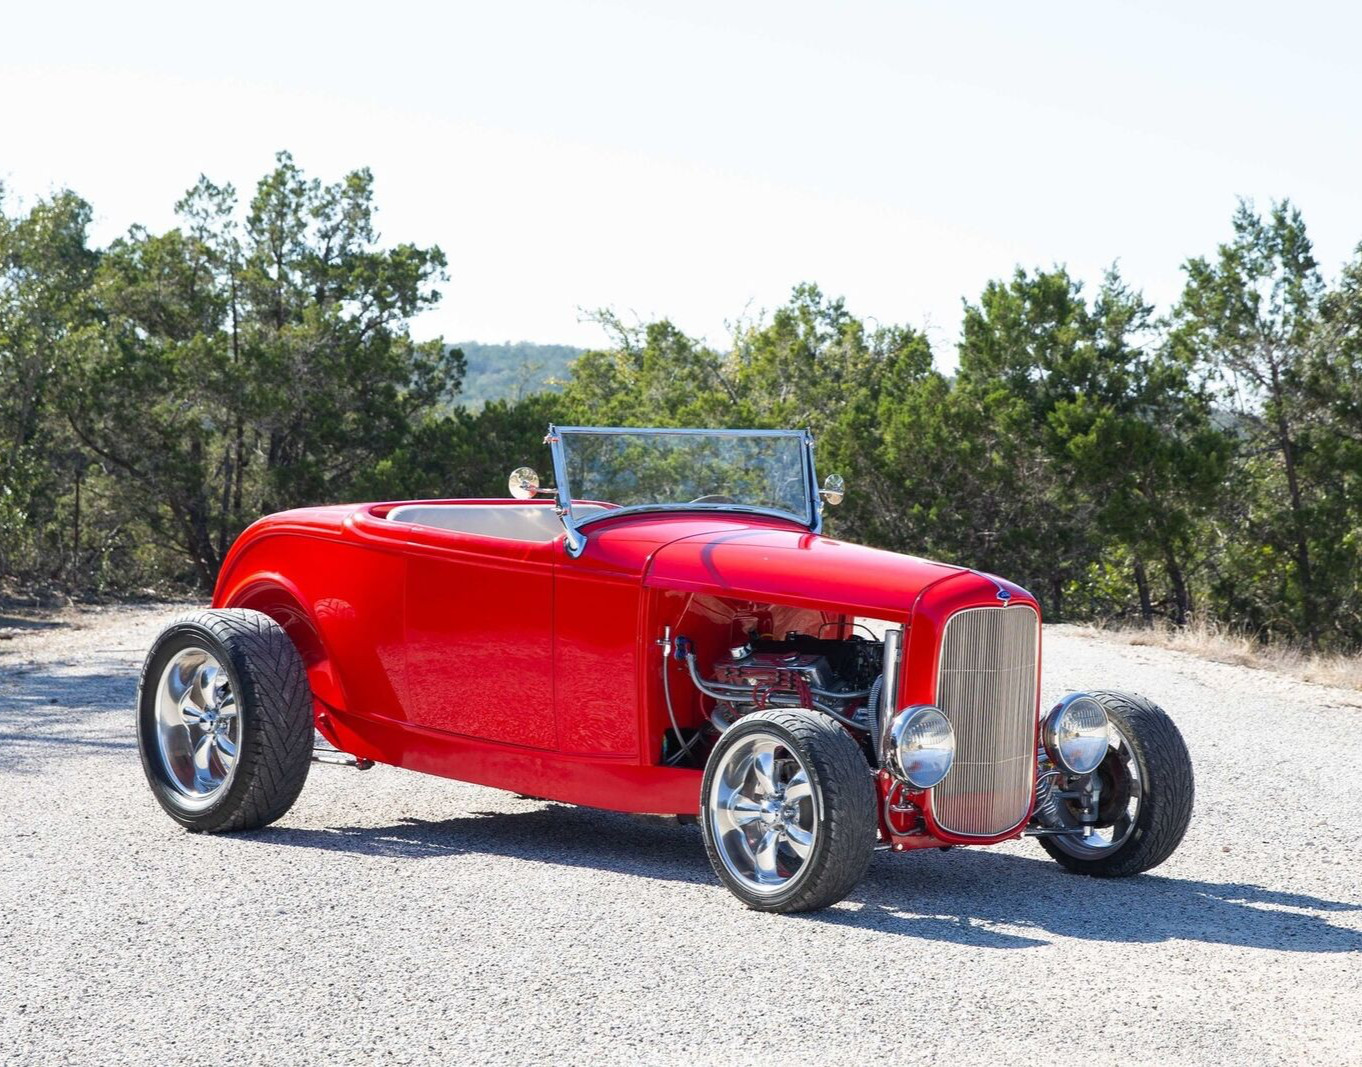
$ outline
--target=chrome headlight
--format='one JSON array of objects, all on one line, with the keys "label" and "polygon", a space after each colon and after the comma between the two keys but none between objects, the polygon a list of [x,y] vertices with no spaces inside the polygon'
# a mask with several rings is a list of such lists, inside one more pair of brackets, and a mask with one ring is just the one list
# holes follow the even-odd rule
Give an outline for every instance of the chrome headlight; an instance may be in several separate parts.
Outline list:
[{"label": "chrome headlight", "polygon": [[891,724],[888,754],[893,772],[917,789],[928,789],[938,784],[950,770],[955,756],[955,739],[951,724],[940,710],[927,704],[903,709]]},{"label": "chrome headlight", "polygon": [[1102,705],[1092,696],[1081,693],[1071,693],[1059,702],[1046,717],[1042,731],[1043,744],[1051,759],[1069,773],[1079,775],[1089,774],[1100,766],[1108,751],[1108,718]]}]

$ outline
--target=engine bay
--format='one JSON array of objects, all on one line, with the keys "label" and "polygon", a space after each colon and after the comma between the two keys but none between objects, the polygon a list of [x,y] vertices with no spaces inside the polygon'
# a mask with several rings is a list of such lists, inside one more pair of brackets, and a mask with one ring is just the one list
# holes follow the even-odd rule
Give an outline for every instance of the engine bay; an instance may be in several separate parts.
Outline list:
[{"label": "engine bay", "polygon": [[704,739],[712,740],[744,715],[769,708],[807,708],[821,711],[850,729],[871,756],[877,729],[884,642],[853,631],[841,637],[820,637],[792,630],[780,639],[754,630],[742,635],[742,639],[703,663],[694,642],[684,634],[675,638],[671,655],[685,665],[693,689],[714,702],[704,726],[687,730],[679,726],[665,667],[664,684],[672,728],[664,744],[663,761],[677,766],[705,749]]}]

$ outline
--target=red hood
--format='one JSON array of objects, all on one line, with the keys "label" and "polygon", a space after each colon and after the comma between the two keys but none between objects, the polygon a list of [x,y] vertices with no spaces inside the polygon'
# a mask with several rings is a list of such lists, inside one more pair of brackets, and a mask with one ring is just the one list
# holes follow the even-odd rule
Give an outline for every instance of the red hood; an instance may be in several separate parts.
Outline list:
[{"label": "red hood", "polygon": [[962,568],[836,540],[804,531],[752,527],[694,534],[664,545],[656,553],[644,577],[645,586],[701,592],[744,599],[795,604],[891,620],[906,618],[920,592],[937,582],[969,572]]}]

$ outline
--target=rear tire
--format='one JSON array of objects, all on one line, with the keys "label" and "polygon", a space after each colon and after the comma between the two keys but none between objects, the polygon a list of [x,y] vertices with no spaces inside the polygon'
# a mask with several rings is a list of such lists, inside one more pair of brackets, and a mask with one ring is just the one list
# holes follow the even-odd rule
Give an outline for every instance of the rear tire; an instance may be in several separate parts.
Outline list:
[{"label": "rear tire", "polygon": [[707,854],[720,880],[750,909],[777,912],[802,912],[825,908],[844,898],[863,877],[873,854],[877,834],[876,797],[871,771],[857,743],[827,715],[801,709],[759,711],[745,716],[724,732],[708,758],[701,788],[701,823]]},{"label": "rear tire", "polygon": [[[1148,870],[1167,860],[1179,845],[1189,825],[1194,801],[1194,776],[1189,752],[1175,724],[1161,708],[1139,695],[1117,691],[1096,691],[1091,694],[1106,710],[1109,721],[1120,736],[1097,773],[1117,791],[1118,802],[1133,788],[1138,791],[1138,808],[1121,841],[1109,847],[1085,844],[1082,838],[1038,837],[1043,848],[1060,864],[1072,871],[1097,877],[1128,877]],[[1098,804],[1102,809],[1110,806],[1106,797]],[[1133,774],[1122,765],[1133,765]],[[1119,817],[1113,810],[1107,819]]]},{"label": "rear tire", "polygon": [[246,610],[207,610],[186,615],[166,626],[146,657],[139,685],[137,712],[139,752],[150,787],[165,811],[179,824],[194,832],[225,832],[257,829],[272,823],[288,811],[300,793],[310,769],[313,740],[312,697],[301,658],[283,628],[263,613]]}]

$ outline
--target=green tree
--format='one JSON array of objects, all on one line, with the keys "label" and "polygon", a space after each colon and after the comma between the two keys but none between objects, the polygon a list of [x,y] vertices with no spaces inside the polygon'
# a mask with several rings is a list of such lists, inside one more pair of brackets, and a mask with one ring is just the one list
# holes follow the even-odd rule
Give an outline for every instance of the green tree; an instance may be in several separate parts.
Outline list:
[{"label": "green tree", "polygon": [[221,320],[223,302],[201,249],[179,229],[158,236],[137,227],[106,250],[91,294],[98,321],[73,337],[73,386],[62,401],[81,442],[122,475],[130,491],[128,505],[141,508],[153,537],[190,559],[204,585],[210,585],[220,561],[213,514],[227,473],[214,464],[217,442],[232,419],[222,399],[231,392]]},{"label": "green tree", "polygon": [[[970,486],[975,512],[988,520],[982,528],[999,530],[998,553],[1014,574],[1034,574],[1042,567],[1051,614],[1061,617],[1069,593],[1092,600],[1089,590],[1099,585],[1118,595],[1105,610],[1126,611],[1122,589],[1132,589],[1145,620],[1155,613],[1149,560],[1155,560],[1170,588],[1170,616],[1181,625],[1193,607],[1192,571],[1198,562],[1199,526],[1215,501],[1227,454],[1226,441],[1211,422],[1206,393],[1193,379],[1188,362],[1160,345],[1151,306],[1111,269],[1090,305],[1079,284],[1061,268],[1029,274],[1019,269],[1009,282],[991,282],[977,305],[966,307],[959,378],[952,399],[956,420],[972,428],[960,447],[968,452],[998,434],[997,450],[973,458],[972,473],[998,468],[993,485]],[[1130,568],[1127,578],[1112,585],[1113,561]],[[1081,612],[1099,609],[1092,601],[1077,608]]]},{"label": "green tree", "polygon": [[344,498],[371,468],[406,442],[423,414],[457,394],[463,360],[437,339],[419,344],[410,337],[408,320],[440,297],[434,286],[446,261],[439,249],[402,245],[382,250],[373,226],[372,177],[362,169],[329,186],[307,179],[284,152],[273,171],[261,180],[238,236],[233,191],[202,180],[179,204],[184,226],[157,236],[137,227],[106,251],[91,292],[91,320],[72,342],[74,378],[63,404],[81,442],[124,477],[153,535],[188,558],[201,584],[212,584],[227,544],[249,516],[285,507]]},{"label": "green tree", "polygon": [[1236,528],[1238,544],[1231,546],[1220,591],[1239,616],[1268,631],[1304,635],[1312,646],[1318,646],[1334,598],[1329,575],[1319,573],[1321,551],[1332,532],[1320,524],[1320,505],[1327,492],[1328,466],[1313,453],[1311,426],[1315,417],[1307,383],[1312,367],[1328,357],[1325,332],[1321,328],[1321,307],[1326,291],[1301,214],[1287,202],[1275,204],[1266,218],[1242,201],[1233,218],[1233,239],[1219,247],[1214,258],[1195,257],[1185,264],[1187,282],[1175,311],[1172,345],[1218,385],[1218,401],[1233,418],[1239,444],[1231,498],[1238,507],[1225,521]]},{"label": "green tree", "polygon": [[63,539],[56,529],[62,496],[79,484],[87,462],[52,412],[53,402],[68,382],[67,339],[83,320],[83,296],[91,282],[99,256],[86,239],[92,208],[69,190],[37,202],[25,215],[10,217],[3,212],[3,191],[0,187],[0,574],[10,573],[23,563],[49,574],[59,572],[79,554],[80,517],[77,505],[67,551],[51,545]]},{"label": "green tree", "polygon": [[400,445],[414,416],[458,393],[463,369],[462,354],[434,340],[417,344],[409,335],[408,320],[441,298],[434,284],[442,275],[446,260],[440,249],[403,244],[386,250],[377,248],[371,173],[360,169],[329,186],[305,177],[287,153],[280,153],[275,170],[260,181],[246,218],[242,287],[247,324],[244,347],[252,393],[247,402],[255,421],[268,482],[265,504],[272,507],[317,498],[328,486],[344,485],[364,466]]},{"label": "green tree", "polygon": [[1091,356],[1095,329],[1079,285],[1061,268],[1032,275],[1018,268],[1009,282],[989,282],[977,304],[966,305],[959,349],[960,368],[952,399],[952,421],[966,432],[959,444],[965,458],[960,466],[968,505],[960,520],[972,523],[984,554],[978,564],[1022,578],[1045,603],[1050,617],[1064,618],[1066,593],[1097,555],[1091,498],[1068,481],[1048,420],[1056,405],[1074,396],[1074,382]]},{"label": "green tree", "polygon": [[1330,576],[1330,619],[1344,647],[1362,648],[1362,245],[1333,288],[1321,303],[1322,336],[1307,365],[1305,376],[1306,398],[1313,416],[1307,431],[1310,444],[1307,455],[1312,474],[1325,487],[1317,502],[1319,524],[1328,535],[1319,539],[1322,572]]},{"label": "green tree", "polygon": [[1205,388],[1193,379],[1189,363],[1166,348],[1154,332],[1153,309],[1112,270],[1099,290],[1088,317],[1088,339],[1072,351],[1068,360],[1051,370],[1046,425],[1051,450],[1095,508],[1094,527],[1123,548],[1130,559],[1142,617],[1148,622],[1154,614],[1146,559],[1160,563],[1172,591],[1172,620],[1182,626],[1193,608],[1192,570],[1199,562],[1199,530],[1216,505],[1229,454],[1229,439],[1213,424]]},{"label": "green tree", "polygon": [[587,351],[573,363],[570,380],[565,384],[561,409],[564,420],[597,425],[647,426],[652,425],[697,426],[734,426],[742,421],[739,395],[730,379],[731,373],[723,355],[689,337],[667,320],[636,326],[627,325],[610,312],[599,312],[595,318],[614,342],[613,347]]},{"label": "green tree", "polygon": [[549,451],[543,440],[549,423],[565,421],[561,399],[555,394],[534,394],[518,401],[494,400],[473,411],[460,408],[449,413],[425,416],[415,423],[407,440],[357,479],[356,495],[363,499],[429,499],[506,496],[508,475],[518,466],[531,466],[544,475],[545,485],[553,483],[548,464]]}]

